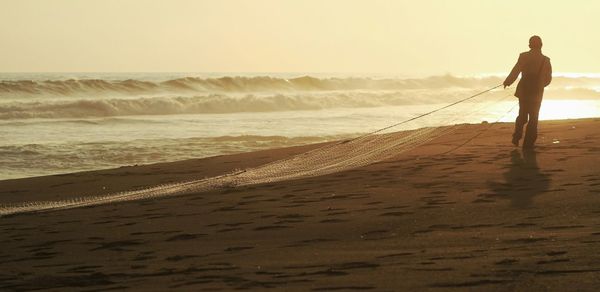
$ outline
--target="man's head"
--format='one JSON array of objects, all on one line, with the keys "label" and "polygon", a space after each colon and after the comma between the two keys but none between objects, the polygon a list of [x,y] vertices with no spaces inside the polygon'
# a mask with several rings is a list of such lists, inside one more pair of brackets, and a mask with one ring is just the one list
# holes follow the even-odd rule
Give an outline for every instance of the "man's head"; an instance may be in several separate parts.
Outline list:
[{"label": "man's head", "polygon": [[541,49],[543,44],[542,45],[542,40],[539,36],[535,35],[529,39],[529,47],[532,49]]}]

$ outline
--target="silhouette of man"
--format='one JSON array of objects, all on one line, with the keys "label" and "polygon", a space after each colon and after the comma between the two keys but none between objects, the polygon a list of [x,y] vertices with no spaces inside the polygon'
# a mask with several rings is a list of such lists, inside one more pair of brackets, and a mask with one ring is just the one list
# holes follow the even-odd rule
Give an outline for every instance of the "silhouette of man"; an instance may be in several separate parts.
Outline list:
[{"label": "silhouette of man", "polygon": [[521,73],[522,75],[516,89],[515,96],[519,98],[519,114],[516,119],[514,132],[512,142],[517,147],[523,134],[523,126],[527,124],[526,134],[523,143],[523,148],[533,148],[537,137],[537,131],[539,112],[545,87],[550,84],[552,77],[552,69],[550,59],[542,54],[542,41],[539,36],[535,35],[529,39],[529,45],[530,51],[521,53],[517,62],[503,84],[505,88],[513,83]]}]

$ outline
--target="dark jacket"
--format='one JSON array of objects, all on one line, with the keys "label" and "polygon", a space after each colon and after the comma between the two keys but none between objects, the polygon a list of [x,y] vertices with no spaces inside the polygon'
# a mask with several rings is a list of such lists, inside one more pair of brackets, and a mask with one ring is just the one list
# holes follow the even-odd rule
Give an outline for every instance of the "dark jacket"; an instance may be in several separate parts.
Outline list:
[{"label": "dark jacket", "polygon": [[518,60],[511,72],[504,82],[504,85],[510,86],[516,80],[521,72],[522,75],[516,89],[515,96],[521,99],[532,101],[541,101],[545,87],[550,84],[552,77],[552,67],[549,58],[543,55],[541,51],[533,50],[529,50],[531,51],[520,53]]}]

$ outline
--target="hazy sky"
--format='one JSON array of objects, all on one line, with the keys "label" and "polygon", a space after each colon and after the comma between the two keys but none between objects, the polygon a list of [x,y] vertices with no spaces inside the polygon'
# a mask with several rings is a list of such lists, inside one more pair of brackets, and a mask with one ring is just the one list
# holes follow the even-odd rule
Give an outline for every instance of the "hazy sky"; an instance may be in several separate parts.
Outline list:
[{"label": "hazy sky", "polygon": [[414,76],[450,73],[467,74],[507,72],[514,63],[519,52],[527,50],[527,39],[533,34],[539,34],[544,40],[544,53],[551,57],[556,72],[598,72],[600,45],[600,1],[451,0],[447,1],[419,0],[394,1],[356,0],[164,0],[0,0],[0,72],[58,72],[62,71],[137,72],[157,71],[214,72],[303,72],[382,73]]}]

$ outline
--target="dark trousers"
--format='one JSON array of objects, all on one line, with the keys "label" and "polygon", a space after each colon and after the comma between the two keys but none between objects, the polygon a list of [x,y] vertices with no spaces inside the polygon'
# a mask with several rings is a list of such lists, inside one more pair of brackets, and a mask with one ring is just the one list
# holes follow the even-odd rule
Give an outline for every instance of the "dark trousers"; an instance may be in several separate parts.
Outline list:
[{"label": "dark trousers", "polygon": [[523,98],[519,98],[519,114],[515,122],[515,130],[513,136],[513,141],[519,141],[523,135],[523,130],[525,123],[527,126],[525,136],[523,143],[523,147],[531,147],[534,145],[537,138],[537,131],[539,115],[539,112],[541,104],[541,100],[526,100]]}]

